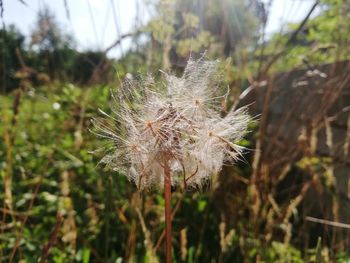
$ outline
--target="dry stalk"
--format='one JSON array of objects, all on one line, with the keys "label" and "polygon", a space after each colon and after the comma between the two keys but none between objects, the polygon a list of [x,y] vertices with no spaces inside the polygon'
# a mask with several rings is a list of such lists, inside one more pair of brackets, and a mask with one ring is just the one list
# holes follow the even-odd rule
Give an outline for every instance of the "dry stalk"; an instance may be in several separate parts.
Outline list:
[{"label": "dry stalk", "polygon": [[164,177],[165,175],[164,182],[164,188],[165,208],[165,212],[166,234],[166,261],[167,263],[171,263],[171,253],[172,243],[171,245],[172,239],[172,235],[171,204],[171,173],[168,161],[166,161],[164,165]]},{"label": "dry stalk", "polygon": [[50,248],[56,243],[59,232],[60,229],[63,222],[63,216],[59,213],[58,212],[56,219],[56,223],[54,228],[51,234],[50,238],[48,242],[44,247],[42,251],[42,255],[40,259],[39,263],[43,263],[46,261],[49,254]]},{"label": "dry stalk", "polygon": [[[165,237],[165,230],[163,230],[156,244],[155,249],[155,250],[159,250],[158,249],[160,246]],[[171,219],[173,219],[175,215],[181,204],[182,199],[180,199],[175,206],[175,207],[172,212],[171,215]]]},{"label": "dry stalk", "polygon": [[136,208],[135,208],[138,215],[143,233],[144,233],[145,239],[144,241],[147,252],[149,254],[150,258],[150,263],[157,263],[158,261],[156,257],[156,255],[152,242],[150,233],[146,226],[144,219],[140,210],[137,206]]},{"label": "dry stalk", "polygon": [[17,233],[17,237],[11,254],[9,262],[12,263],[14,259],[15,255],[23,235],[24,227],[27,221],[29,216],[29,212],[30,212],[34,204],[34,202],[38,194],[41,183],[43,179],[43,176],[40,176],[39,180],[33,192],[33,194],[28,206],[26,216],[23,218],[19,232]]},{"label": "dry stalk", "polygon": [[343,223],[339,222],[333,221],[322,219],[317,218],[308,216],[305,219],[308,221],[318,223],[335,227],[339,228],[350,229],[350,224]]},{"label": "dry stalk", "polygon": [[185,262],[187,257],[187,229],[185,228],[180,231],[180,236],[181,252],[181,260]]}]

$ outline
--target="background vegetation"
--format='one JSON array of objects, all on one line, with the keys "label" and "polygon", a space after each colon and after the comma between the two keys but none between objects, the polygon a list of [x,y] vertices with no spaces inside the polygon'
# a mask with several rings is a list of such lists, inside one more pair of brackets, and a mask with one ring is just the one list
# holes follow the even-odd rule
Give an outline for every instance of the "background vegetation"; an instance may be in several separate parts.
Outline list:
[{"label": "background vegetation", "polygon": [[[140,193],[117,171],[110,171],[97,164],[103,155],[102,143],[89,131],[91,118],[98,116],[98,108],[110,113],[110,89],[117,89],[127,72],[136,77],[147,72],[159,76],[158,69],[170,70],[181,73],[189,56],[200,57],[205,50],[207,58],[220,59],[223,87],[230,85],[229,107],[236,102],[242,92],[260,87],[262,83],[281,72],[314,69],[320,64],[333,63],[349,59],[350,35],[350,3],[345,0],[328,0],[316,1],[314,7],[301,23],[289,25],[288,33],[265,37],[265,28],[270,4],[255,0],[216,1],[206,0],[160,0],[146,3],[154,14],[147,24],[121,37],[108,49],[101,51],[77,51],[73,38],[59,26],[52,11],[46,7],[38,13],[35,28],[29,40],[14,26],[3,27],[0,33],[1,64],[0,127],[0,188],[0,262],[104,262],[161,262],[164,258],[162,238],[164,223],[162,194],[157,192]],[[302,150],[269,159],[263,137],[270,121],[268,111],[262,111],[258,122],[251,123],[250,132],[241,144],[251,149],[245,156],[245,160],[232,167],[227,167],[204,189],[198,192],[183,192],[175,190],[173,199],[174,219],[173,262],[350,262],[349,237],[349,225],[332,227],[307,221],[308,205],[315,202],[327,204],[329,213],[316,213],[335,223],[350,221],[349,215],[345,213],[349,203],[349,195],[340,195],[332,167],[337,161],[334,155],[309,151],[307,143]],[[108,58],[108,52],[126,38],[132,38],[131,48],[119,59]],[[270,170],[268,165],[289,157],[287,165]],[[268,92],[258,93],[260,101],[265,99]],[[350,101],[345,101],[340,110],[350,107]],[[251,114],[258,114],[253,106]],[[338,217],[342,209],[346,215]],[[260,153],[266,157],[261,162]],[[346,129],[349,135],[350,121]]]}]

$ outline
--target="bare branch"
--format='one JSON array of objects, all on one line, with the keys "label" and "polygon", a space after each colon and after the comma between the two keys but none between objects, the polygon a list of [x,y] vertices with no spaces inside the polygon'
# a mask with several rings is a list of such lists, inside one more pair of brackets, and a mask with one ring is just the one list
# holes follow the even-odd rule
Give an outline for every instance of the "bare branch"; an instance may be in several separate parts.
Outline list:
[{"label": "bare branch", "polygon": [[306,216],[308,217],[304,218],[308,221],[318,223],[335,227],[350,229],[350,224],[349,224],[338,222],[322,219]]}]

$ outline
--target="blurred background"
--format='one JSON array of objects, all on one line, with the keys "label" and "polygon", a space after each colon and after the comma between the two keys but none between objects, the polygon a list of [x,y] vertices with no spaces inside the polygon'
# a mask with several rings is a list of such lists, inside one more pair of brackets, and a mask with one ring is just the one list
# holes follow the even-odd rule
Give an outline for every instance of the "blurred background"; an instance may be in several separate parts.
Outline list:
[{"label": "blurred background", "polygon": [[137,78],[149,73],[162,81],[159,69],[180,75],[189,57],[214,59],[219,61],[223,92],[230,86],[228,99],[222,110],[248,105],[250,113],[257,119],[250,124],[249,132],[239,144],[248,148],[242,161],[224,168],[203,190],[182,192],[179,188],[173,192],[173,262],[350,262],[350,49],[350,3],[346,0],[34,0],[0,0],[1,29],[0,36],[0,262],[163,262],[164,199],[161,192],[153,191],[141,193],[118,171],[111,171],[98,164],[104,153],[99,150],[104,144],[89,131],[91,118],[98,117],[98,108],[110,114],[110,89],[118,89],[127,73]]}]

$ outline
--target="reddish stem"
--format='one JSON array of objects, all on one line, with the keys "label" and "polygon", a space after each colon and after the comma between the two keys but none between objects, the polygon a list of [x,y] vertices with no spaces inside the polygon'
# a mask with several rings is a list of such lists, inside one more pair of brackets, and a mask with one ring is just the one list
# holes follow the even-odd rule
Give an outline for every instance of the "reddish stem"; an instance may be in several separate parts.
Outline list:
[{"label": "reddish stem", "polygon": [[170,168],[167,162],[166,161],[164,168],[164,176],[165,174],[164,181],[164,187],[165,207],[165,216],[166,232],[165,230],[166,238],[166,261],[167,263],[171,263],[171,253],[172,243],[171,245],[172,239],[172,235],[171,230],[172,226],[171,217],[171,173]]}]

